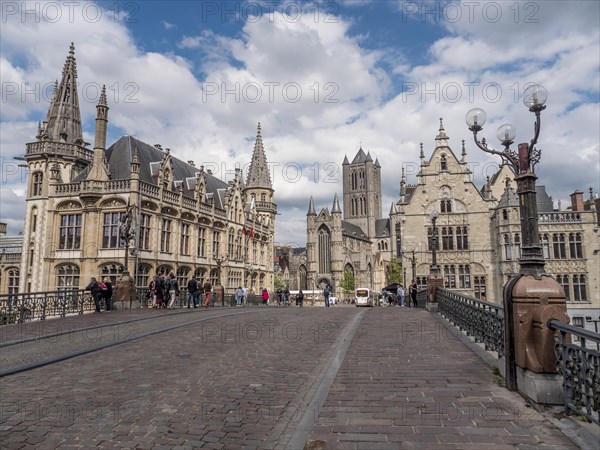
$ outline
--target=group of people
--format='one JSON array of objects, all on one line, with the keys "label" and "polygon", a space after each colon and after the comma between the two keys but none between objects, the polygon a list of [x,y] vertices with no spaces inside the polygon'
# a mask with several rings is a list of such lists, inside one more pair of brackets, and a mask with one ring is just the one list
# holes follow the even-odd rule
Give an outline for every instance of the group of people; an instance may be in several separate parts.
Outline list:
[{"label": "group of people", "polygon": [[[164,308],[173,309],[177,297],[181,295],[179,283],[174,273],[170,273],[168,277],[161,275],[155,275],[149,285],[148,298],[152,300],[152,308]],[[203,294],[204,296],[203,306],[208,308],[210,301],[213,286],[207,279],[203,284],[201,279],[192,277],[187,284],[187,293],[189,305],[193,303],[194,308],[200,307],[200,299]]]},{"label": "group of people", "polygon": [[236,306],[242,306],[246,303],[247,299],[247,288],[244,286],[239,286],[236,290],[234,295],[235,297],[236,302]]},{"label": "group of people", "polygon": [[[405,306],[405,298],[406,300],[406,306],[411,307],[411,306],[416,308],[418,306],[417,301],[417,295],[418,287],[416,281],[412,280],[409,286],[408,291],[408,298],[407,295],[407,291],[401,283],[397,288],[396,295],[396,306],[401,307]],[[394,302],[393,298],[390,294],[388,297],[389,306],[391,306]]]},{"label": "group of people", "polygon": [[101,313],[101,303],[104,299],[105,306],[105,310],[108,312],[112,310],[112,303],[113,289],[111,280],[106,276],[101,283],[96,278],[92,277],[90,283],[86,286],[85,290],[90,291],[95,304],[95,313]]}]

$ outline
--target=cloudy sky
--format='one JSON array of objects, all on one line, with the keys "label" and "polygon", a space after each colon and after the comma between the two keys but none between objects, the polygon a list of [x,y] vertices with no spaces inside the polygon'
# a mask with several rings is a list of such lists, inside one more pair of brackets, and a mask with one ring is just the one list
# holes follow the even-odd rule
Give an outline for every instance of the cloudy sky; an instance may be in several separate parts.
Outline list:
[{"label": "cloudy sky", "polygon": [[109,144],[125,134],[170,148],[175,157],[211,167],[214,173],[225,179],[249,162],[257,125],[260,120],[278,206],[276,244],[304,246],[306,237],[305,216],[311,194],[318,209],[332,204],[334,192],[341,193],[341,164],[345,155],[352,159],[361,145],[382,163],[383,211],[398,199],[400,169],[405,165],[412,183],[420,141],[430,156],[441,116],[454,153],[460,153],[461,139],[467,140],[467,153],[478,185],[496,170],[498,161],[475,148],[464,120],[466,112],[475,107],[485,108],[489,118],[483,133],[495,145],[497,127],[509,121],[517,125],[517,143],[531,140],[534,119],[520,101],[527,83],[541,83],[550,93],[538,147],[543,150],[538,183],[566,207],[570,192],[599,187],[600,2],[589,1],[433,2],[349,0],[345,1],[278,2],[260,1],[241,2],[2,2],[0,71],[2,86],[0,149],[2,168],[0,218],[14,234],[22,229],[26,174],[12,158],[24,154],[24,143],[34,140],[38,121],[45,117],[54,80],[59,79],[70,42],[75,42],[80,97],[86,140],[93,143],[93,125],[99,85],[106,84],[109,96]]}]

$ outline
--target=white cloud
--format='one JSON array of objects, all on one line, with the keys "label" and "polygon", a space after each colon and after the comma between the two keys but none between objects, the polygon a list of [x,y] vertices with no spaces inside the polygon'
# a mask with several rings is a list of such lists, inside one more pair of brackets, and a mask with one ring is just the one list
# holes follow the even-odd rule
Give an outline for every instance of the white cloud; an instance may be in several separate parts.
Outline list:
[{"label": "white cloud", "polygon": [[[80,95],[87,136],[91,139],[96,97],[91,96],[93,83],[105,83],[109,91],[109,132],[114,141],[122,130],[151,144],[160,143],[180,159],[213,165],[218,176],[232,172],[236,164],[248,164],[257,122],[261,120],[267,157],[274,166],[273,179],[279,212],[276,242],[303,244],[309,195],[314,195],[316,208],[331,207],[334,193],[341,194],[341,163],[345,155],[352,159],[361,145],[382,163],[384,214],[398,195],[399,174],[403,163],[418,163],[419,142],[423,141],[426,156],[431,155],[441,116],[454,151],[460,153],[460,139],[467,139],[468,160],[478,164],[476,174],[480,183],[484,179],[483,164],[500,162],[475,149],[463,119],[468,109],[482,105],[490,115],[483,134],[495,142],[495,128],[512,119],[518,128],[518,139],[530,140],[533,118],[517,98],[526,81],[542,82],[550,92],[540,143],[543,153],[539,176],[552,196],[566,198],[570,192],[598,182],[598,75],[600,54],[597,23],[592,22],[597,7],[584,3],[540,2],[537,23],[514,23],[505,14],[497,25],[481,20],[440,23],[446,34],[430,45],[427,63],[415,67],[400,47],[390,52],[364,49],[363,38],[351,35],[351,21],[341,19],[334,23],[314,22],[312,14],[295,23],[277,12],[263,20],[248,21],[236,37],[220,35],[208,29],[195,36],[188,32],[169,54],[145,51],[139,46],[124,22],[114,21],[107,15],[97,22],[24,23],[9,19],[3,26],[2,58],[0,64],[4,80],[18,83],[53,82],[60,74],[69,42],[75,38],[80,87],[90,85],[90,98]],[[3,104],[0,142],[3,160],[23,153],[24,143],[34,139],[37,122],[46,114],[47,101],[22,101],[16,95]],[[391,61],[391,71],[402,74],[407,87],[418,90],[401,95],[381,66]],[[13,228],[23,209],[22,202],[9,204],[2,195],[2,212],[10,210]],[[284,98],[283,86],[288,85],[288,97],[294,95],[292,82],[302,90],[296,103]],[[2,188],[23,189],[16,175]],[[493,102],[494,82],[503,94]],[[261,100],[253,102],[257,85],[262,90]],[[569,158],[570,170],[564,170],[565,153]],[[458,98],[454,97],[456,85],[462,89]],[[183,51],[190,61],[179,55],[175,49]],[[469,98],[469,84],[473,87],[473,99]],[[269,100],[269,85],[273,90],[273,98]],[[235,91],[223,96],[225,88]]]}]

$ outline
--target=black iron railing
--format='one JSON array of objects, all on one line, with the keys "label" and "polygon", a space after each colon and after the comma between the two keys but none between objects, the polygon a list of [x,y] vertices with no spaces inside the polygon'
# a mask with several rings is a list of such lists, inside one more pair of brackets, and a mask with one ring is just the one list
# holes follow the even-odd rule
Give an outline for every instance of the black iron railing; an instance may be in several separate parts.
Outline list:
[{"label": "black iron railing", "polygon": [[460,329],[466,332],[467,336],[473,336],[476,342],[484,343],[486,350],[496,351],[500,359],[504,354],[504,311],[501,305],[490,303],[452,291],[444,289],[436,289],[436,300],[438,304],[438,312]]},{"label": "black iron railing", "polygon": [[[578,327],[566,324],[557,320],[551,319],[548,323],[548,327],[559,332],[556,334],[554,350],[558,372],[563,378],[563,383],[565,407],[565,413],[569,414],[575,412],[585,417],[591,422],[600,425],[600,350],[600,334]],[[595,348],[586,348],[588,343],[595,343]],[[571,341],[580,341],[575,344]]]},{"label": "black iron railing", "polygon": [[423,289],[423,290],[418,291],[416,296],[417,302],[417,306],[420,308],[426,308],[427,298],[428,293],[427,289]]}]

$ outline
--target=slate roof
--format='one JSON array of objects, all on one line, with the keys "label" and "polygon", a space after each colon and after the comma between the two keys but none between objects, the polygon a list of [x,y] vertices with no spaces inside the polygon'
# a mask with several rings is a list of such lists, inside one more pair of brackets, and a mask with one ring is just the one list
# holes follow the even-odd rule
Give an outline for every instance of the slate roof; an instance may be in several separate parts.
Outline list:
[{"label": "slate roof", "polygon": [[346,221],[342,220],[342,235],[345,236],[356,239],[358,239],[370,242],[367,236],[359,226],[353,224]]},{"label": "slate roof", "polygon": [[537,185],[536,188],[536,201],[538,213],[549,212],[554,212],[554,206],[552,198],[547,194],[546,190],[544,185]]},{"label": "slate roof", "polygon": [[353,160],[351,164],[354,164],[363,163],[367,161],[367,156],[364,152],[361,146],[360,148]]},{"label": "slate roof", "polygon": [[502,208],[519,206],[519,202],[518,197],[516,193],[513,188],[509,186],[504,188],[505,189],[499,201],[497,208]]},{"label": "slate roof", "polygon": [[391,235],[390,228],[390,220],[389,218],[387,218],[382,219],[376,219],[375,222],[375,236],[378,237],[388,237]]},{"label": "slate roof", "polygon": [[[138,159],[140,166],[140,180],[157,186],[157,177],[160,164],[166,154],[162,151],[131,136],[124,135],[106,150],[106,159],[108,163],[110,176],[112,180],[131,178],[130,166],[136,146],[138,150]],[[182,183],[184,188],[183,192],[184,196],[193,198],[196,181],[196,175],[200,169],[174,157],[171,153],[171,159],[173,170],[172,178],[174,182],[170,189],[175,190],[175,186]],[[224,197],[228,184],[212,175],[206,173],[206,192],[215,199],[215,207],[223,209]],[[89,167],[75,177],[74,182],[82,181],[89,170]]]}]

